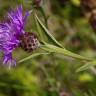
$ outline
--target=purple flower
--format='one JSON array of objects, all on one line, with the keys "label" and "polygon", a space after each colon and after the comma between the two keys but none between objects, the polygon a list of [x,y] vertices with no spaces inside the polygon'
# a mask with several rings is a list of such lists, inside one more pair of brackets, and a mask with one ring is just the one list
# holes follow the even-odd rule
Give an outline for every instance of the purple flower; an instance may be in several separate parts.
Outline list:
[{"label": "purple flower", "polygon": [[21,35],[23,35],[25,33],[24,28],[26,20],[26,19],[29,14],[27,11],[26,13],[23,17],[23,13],[22,6],[21,6],[16,9],[16,10],[9,13],[8,14],[9,22],[3,23],[0,24],[0,51],[3,52],[4,57],[3,58],[3,64],[7,64],[9,67],[10,68],[12,66],[16,65],[16,61],[13,59],[12,54],[13,50],[17,48],[18,47],[20,43],[20,39],[19,39]]},{"label": "purple flower", "polygon": [[11,30],[13,30],[15,36],[16,34],[17,38],[19,34],[19,36],[22,35],[22,33],[26,33],[24,31],[24,27],[26,22],[26,18],[29,16],[29,12],[26,12],[24,16],[23,15],[23,10],[21,5],[20,7],[16,7],[18,8],[14,11],[11,11],[8,15],[9,21],[10,19]]}]

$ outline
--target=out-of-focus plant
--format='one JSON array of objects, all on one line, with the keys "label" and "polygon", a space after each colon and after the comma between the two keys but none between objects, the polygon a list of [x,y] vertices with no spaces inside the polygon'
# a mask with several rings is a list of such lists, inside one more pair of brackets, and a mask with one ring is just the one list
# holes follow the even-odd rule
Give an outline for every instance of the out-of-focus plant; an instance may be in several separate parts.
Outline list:
[{"label": "out-of-focus plant", "polygon": [[[35,5],[37,1],[42,1],[38,0],[34,3],[35,0],[18,0],[19,2],[17,3],[22,3],[25,10],[28,10],[33,9],[29,12],[33,12],[32,13],[28,19],[29,19],[28,23],[26,27],[26,32],[36,32],[38,39],[40,43],[40,47],[35,51],[31,53],[20,49],[16,49],[18,50],[14,52],[14,57],[16,57],[18,62],[17,66],[13,69],[12,67],[10,70],[6,69],[3,69],[3,66],[0,67],[1,72],[0,73],[0,95],[3,96],[14,96],[12,95],[21,96],[63,96],[61,95],[70,96],[95,96],[96,92],[96,77],[95,79],[96,72],[95,68],[96,62],[93,58],[96,57],[95,52],[96,43],[95,36],[88,24],[88,22],[83,18],[81,10],[78,1],[80,0],[43,0],[45,2],[41,2],[39,7]],[[24,36],[23,40],[26,39]],[[37,3],[37,5],[39,5],[39,3]],[[6,11],[7,13],[7,9],[5,9]],[[78,53],[78,54],[74,54],[74,53]],[[81,55],[77,55],[79,54],[83,54]],[[15,5],[12,7],[11,10]],[[84,66],[81,65],[84,64]]]}]

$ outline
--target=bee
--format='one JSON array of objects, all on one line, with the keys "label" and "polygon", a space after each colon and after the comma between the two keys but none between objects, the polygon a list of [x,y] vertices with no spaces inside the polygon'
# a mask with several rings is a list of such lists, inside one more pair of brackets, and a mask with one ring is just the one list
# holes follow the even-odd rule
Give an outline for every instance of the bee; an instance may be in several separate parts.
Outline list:
[{"label": "bee", "polygon": [[21,44],[20,42],[20,47],[24,49],[26,51],[30,52],[36,49],[40,46],[40,44],[36,35],[36,34],[29,32],[25,32],[25,34],[23,34],[20,38]]}]

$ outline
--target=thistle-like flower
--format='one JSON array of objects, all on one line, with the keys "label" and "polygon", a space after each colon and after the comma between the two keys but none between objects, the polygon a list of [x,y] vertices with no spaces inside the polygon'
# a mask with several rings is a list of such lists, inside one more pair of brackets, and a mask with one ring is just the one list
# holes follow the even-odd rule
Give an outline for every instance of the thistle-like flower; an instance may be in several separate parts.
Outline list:
[{"label": "thistle-like flower", "polygon": [[[26,20],[30,13],[28,12],[27,11],[23,17],[23,13],[22,6],[19,7],[16,7],[18,8],[14,11],[10,11],[12,12],[8,13],[8,16],[9,22],[4,23],[0,23],[0,51],[2,52],[4,56],[3,57],[3,64],[4,64],[8,65],[9,69],[10,67],[16,65],[16,61],[13,59],[12,54],[13,50],[20,46],[20,44],[22,48],[22,46],[25,47],[27,46],[23,46],[25,42],[24,43],[24,39],[21,39],[26,36],[28,35],[25,34],[29,34],[28,36],[31,37],[32,37],[30,42],[36,47],[33,47],[31,46],[30,50],[37,49],[35,48],[39,46],[39,41],[38,41],[36,36],[33,35],[35,34],[28,33],[24,31],[24,27],[25,27]],[[27,39],[29,40],[28,37]]]}]

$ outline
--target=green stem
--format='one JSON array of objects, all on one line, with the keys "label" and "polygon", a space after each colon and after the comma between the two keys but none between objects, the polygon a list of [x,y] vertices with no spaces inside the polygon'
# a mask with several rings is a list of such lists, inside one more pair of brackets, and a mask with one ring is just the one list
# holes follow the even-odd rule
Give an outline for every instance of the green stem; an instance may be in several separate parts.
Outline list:
[{"label": "green stem", "polygon": [[42,50],[43,49],[49,52],[53,52],[65,55],[66,56],[67,56],[81,60],[90,61],[94,60],[93,59],[82,56],[69,51],[63,48],[58,47],[50,44],[44,44],[46,45],[42,46]]},{"label": "green stem", "polygon": [[29,56],[19,61],[18,63],[21,63],[34,57],[38,56],[52,53],[56,53],[63,54],[63,55],[71,57],[76,59],[88,61],[92,62],[94,59],[82,56],[74,53],[65,49],[66,48],[62,48],[49,44],[45,43],[44,45],[41,45],[41,49],[45,50],[46,51],[48,52],[46,53],[36,53]]},{"label": "green stem", "polygon": [[18,63],[21,63],[30,59],[41,55],[51,54],[49,53],[37,53],[33,54],[20,60]]}]

